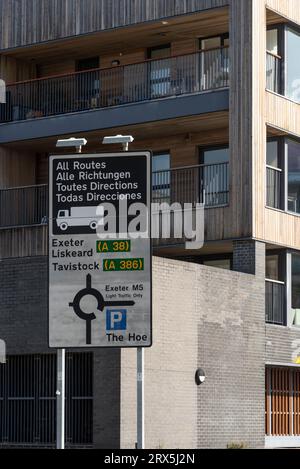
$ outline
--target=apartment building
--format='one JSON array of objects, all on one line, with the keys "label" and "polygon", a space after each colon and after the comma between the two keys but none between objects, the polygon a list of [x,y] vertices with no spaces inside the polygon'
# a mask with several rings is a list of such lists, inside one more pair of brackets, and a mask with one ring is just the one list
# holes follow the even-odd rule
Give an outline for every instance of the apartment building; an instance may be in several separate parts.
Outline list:
[{"label": "apartment building", "polygon": [[[6,81],[6,103],[0,105],[0,338],[6,342],[8,356],[6,365],[0,365],[0,447],[46,447],[55,445],[56,373],[55,351],[47,347],[47,287],[48,159],[58,139],[79,136],[89,140],[85,152],[105,151],[100,142],[105,135],[130,134],[136,138],[132,149],[153,151],[153,199],[158,202],[205,203],[205,244],[201,250],[186,251],[183,240],[161,239],[153,245],[153,301],[154,313],[153,347],[145,352],[146,447],[151,448],[223,448],[234,443],[252,448],[300,446],[300,64],[300,3],[296,0],[0,0],[0,78]],[[69,447],[102,448],[134,448],[136,440],[136,356],[134,350],[70,350],[67,355],[66,436]],[[200,368],[206,371],[206,382],[199,387],[195,382],[195,372]]]}]

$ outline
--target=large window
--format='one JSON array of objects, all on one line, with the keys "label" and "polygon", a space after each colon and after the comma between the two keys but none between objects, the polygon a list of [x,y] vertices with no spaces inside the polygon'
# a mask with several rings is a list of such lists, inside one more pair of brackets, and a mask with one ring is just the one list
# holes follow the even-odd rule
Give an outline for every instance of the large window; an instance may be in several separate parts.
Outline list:
[{"label": "large window", "polygon": [[278,209],[284,209],[284,182],[283,178],[284,174],[283,167],[284,169],[284,159],[283,146],[284,142],[280,139],[270,139],[267,143],[267,154],[266,158],[267,168],[267,206]]},{"label": "large window", "polygon": [[219,206],[228,204],[229,198],[229,173],[228,169],[229,163],[229,146],[223,146],[219,147],[204,148],[200,149],[200,179],[201,191],[204,195],[204,199],[206,206]]},{"label": "large window", "polygon": [[286,90],[285,95],[295,101],[300,102],[300,63],[299,59],[300,43],[300,33],[287,27],[286,36]]},{"label": "large window", "polygon": [[293,139],[279,137],[270,140],[267,144],[267,153],[266,157],[267,171],[267,206],[278,209],[300,214],[300,142]]},{"label": "large window", "polygon": [[292,292],[291,305],[293,312],[293,319],[292,323],[296,326],[300,326],[300,255],[293,254],[292,257]]},{"label": "large window", "polygon": [[202,89],[215,88],[219,88],[225,86],[229,79],[229,55],[226,49],[229,45],[229,33],[216,36],[201,38],[199,41],[199,47],[201,51],[205,51],[205,54],[201,54],[199,66],[200,70],[200,74],[202,82],[201,87]]},{"label": "large window", "polygon": [[300,213],[300,143],[294,140],[287,140],[288,162],[288,210],[295,213]]},{"label": "large window", "polygon": [[152,165],[152,169],[153,173],[152,178],[153,200],[154,202],[161,203],[165,202],[168,203],[170,202],[170,186],[171,180],[170,163],[170,155],[168,151],[153,154]]},{"label": "large window", "polygon": [[171,45],[169,44],[151,48],[148,51],[148,58],[154,60],[150,64],[150,88],[151,98],[157,98],[170,95],[171,86],[171,64],[170,60],[166,60],[171,56]]},{"label": "large window", "polygon": [[271,27],[267,32],[267,89],[283,95],[296,102],[300,102],[300,63],[299,59],[300,41],[300,31],[288,25],[282,24]]},{"label": "large window", "polygon": [[281,252],[268,252],[266,258],[266,291],[265,289],[266,297],[266,321],[267,323],[285,326],[287,321],[286,308],[286,296],[285,289],[286,291],[285,280],[285,253]]}]

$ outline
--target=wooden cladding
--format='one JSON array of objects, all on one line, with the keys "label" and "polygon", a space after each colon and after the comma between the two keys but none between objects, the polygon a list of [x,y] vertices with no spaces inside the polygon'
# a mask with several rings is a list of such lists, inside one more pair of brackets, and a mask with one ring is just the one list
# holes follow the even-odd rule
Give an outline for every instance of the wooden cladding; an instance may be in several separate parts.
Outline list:
[{"label": "wooden cladding", "polygon": [[0,49],[5,49],[27,45],[104,30],[172,17],[228,5],[228,0],[17,0],[0,0]]},{"label": "wooden cladding", "polygon": [[286,368],[268,368],[266,371],[266,410],[265,414],[266,418],[266,434],[269,436],[300,436],[300,370],[294,370]]}]

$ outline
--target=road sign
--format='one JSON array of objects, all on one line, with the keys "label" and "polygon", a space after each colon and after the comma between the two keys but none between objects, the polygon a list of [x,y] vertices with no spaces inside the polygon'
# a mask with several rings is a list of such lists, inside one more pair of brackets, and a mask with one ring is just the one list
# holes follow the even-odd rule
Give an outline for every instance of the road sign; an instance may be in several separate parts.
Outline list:
[{"label": "road sign", "polygon": [[151,235],[151,152],[124,152],[103,154],[51,156],[49,166],[49,344],[51,348],[118,347],[150,347],[152,342],[152,326]]}]

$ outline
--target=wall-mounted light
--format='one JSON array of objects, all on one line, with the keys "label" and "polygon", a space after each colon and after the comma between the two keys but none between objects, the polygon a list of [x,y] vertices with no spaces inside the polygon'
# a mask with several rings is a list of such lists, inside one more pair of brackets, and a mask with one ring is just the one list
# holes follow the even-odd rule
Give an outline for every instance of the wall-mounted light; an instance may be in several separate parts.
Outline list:
[{"label": "wall-mounted light", "polygon": [[196,372],[195,377],[195,381],[197,385],[198,386],[199,386],[204,383],[206,379],[206,375],[204,370],[202,369],[198,369]]},{"label": "wall-mounted light", "polygon": [[120,61],[118,60],[113,60],[111,63],[112,66],[119,66],[120,65]]}]

